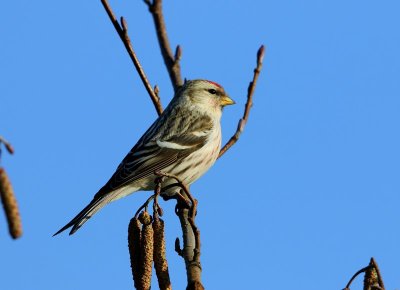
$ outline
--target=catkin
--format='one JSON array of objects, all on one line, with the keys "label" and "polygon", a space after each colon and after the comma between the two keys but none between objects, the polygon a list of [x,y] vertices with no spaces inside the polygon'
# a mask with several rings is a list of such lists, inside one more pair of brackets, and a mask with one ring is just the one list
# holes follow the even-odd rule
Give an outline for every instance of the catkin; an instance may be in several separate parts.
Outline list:
[{"label": "catkin", "polygon": [[164,230],[164,221],[157,216],[156,216],[153,222],[154,238],[154,264],[159,285],[160,290],[171,290],[172,288],[169,275],[168,269],[168,265],[166,257],[165,235]]},{"label": "catkin", "polygon": [[141,259],[140,255],[141,247],[140,249],[141,239],[141,225],[138,219],[134,217],[130,221],[128,229],[128,244],[130,256],[130,260],[132,272],[132,274],[134,281],[134,285],[136,289],[142,289],[140,282]]},{"label": "catkin", "polygon": [[22,234],[22,225],[17,202],[14,194],[13,189],[7,174],[4,168],[0,168],[0,195],[3,206],[6,216],[8,224],[10,236],[14,239],[19,238]]},{"label": "catkin", "polygon": [[0,168],[0,195],[3,206],[6,216],[8,224],[10,236],[14,239],[19,238],[22,234],[22,225],[17,203],[16,199],[14,195],[13,189],[7,174],[4,168]]},{"label": "catkin", "polygon": [[141,243],[141,273],[140,282],[144,290],[150,289],[151,283],[152,268],[153,258],[153,229],[151,223],[152,222],[150,214],[146,210],[139,215],[139,221],[143,224],[142,230]]},{"label": "catkin", "polygon": [[370,266],[371,267],[367,269],[364,276],[364,290],[377,289],[382,289],[379,284],[378,275],[378,274],[374,266],[371,261]]}]

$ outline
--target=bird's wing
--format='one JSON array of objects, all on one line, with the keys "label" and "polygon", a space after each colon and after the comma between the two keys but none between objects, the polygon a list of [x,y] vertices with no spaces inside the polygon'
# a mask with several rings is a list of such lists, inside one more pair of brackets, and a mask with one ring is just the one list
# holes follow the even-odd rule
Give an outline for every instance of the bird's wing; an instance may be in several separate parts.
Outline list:
[{"label": "bird's wing", "polygon": [[159,118],[149,129],[121,162],[116,171],[107,183],[100,190],[95,196],[95,198],[103,195],[127,185],[128,184],[140,179],[149,177],[153,175],[155,171],[160,171],[169,166],[175,163],[180,163],[184,158],[200,148],[207,142],[208,134],[213,128],[213,124],[212,119],[205,116],[197,116],[200,120],[192,120],[193,116],[188,117],[183,122],[179,116],[179,112],[173,112],[175,117],[164,118]]}]

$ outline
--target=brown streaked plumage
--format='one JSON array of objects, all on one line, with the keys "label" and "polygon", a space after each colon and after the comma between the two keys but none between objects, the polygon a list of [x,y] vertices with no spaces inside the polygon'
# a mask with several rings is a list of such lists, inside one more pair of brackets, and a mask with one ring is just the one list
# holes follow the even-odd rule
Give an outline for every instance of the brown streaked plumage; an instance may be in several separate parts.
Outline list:
[{"label": "brown streaked plumage", "polygon": [[[227,95],[222,87],[216,83],[205,80],[193,80],[185,83],[177,92],[165,110],[143,135],[122,161],[110,179],[94,196],[93,200],[73,219],[56,233],[56,235],[71,227],[70,235],[76,232],[87,220],[108,203],[140,190],[154,190],[155,171],[161,170],[177,176],[185,183],[189,185],[195,181],[211,167],[217,158],[221,144],[221,135],[220,120],[223,107],[234,103]],[[174,181],[167,179],[163,185],[168,185]]]}]

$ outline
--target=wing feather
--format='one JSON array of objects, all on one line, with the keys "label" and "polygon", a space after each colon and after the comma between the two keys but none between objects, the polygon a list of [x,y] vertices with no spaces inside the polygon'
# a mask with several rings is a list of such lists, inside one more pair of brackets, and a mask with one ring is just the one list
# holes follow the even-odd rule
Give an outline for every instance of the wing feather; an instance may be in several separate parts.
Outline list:
[{"label": "wing feather", "polygon": [[172,113],[175,118],[163,118],[163,115],[159,118],[156,121],[148,130],[122,161],[113,175],[110,179],[99,191],[95,196],[101,196],[110,192],[118,189],[138,180],[152,176],[156,170],[162,170],[175,163],[180,161],[203,146],[207,143],[208,132],[213,129],[213,123],[211,119],[203,115],[190,115],[190,119],[184,117],[185,125],[178,121],[183,119],[179,117],[179,110]]}]

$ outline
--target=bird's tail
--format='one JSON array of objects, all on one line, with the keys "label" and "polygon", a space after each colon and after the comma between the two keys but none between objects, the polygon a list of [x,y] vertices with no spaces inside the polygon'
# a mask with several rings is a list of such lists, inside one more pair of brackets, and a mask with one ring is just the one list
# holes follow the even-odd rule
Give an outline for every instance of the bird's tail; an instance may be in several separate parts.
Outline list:
[{"label": "bird's tail", "polygon": [[80,227],[98,211],[102,208],[108,203],[113,200],[114,193],[108,193],[108,194],[101,196],[95,197],[82,211],[67,224],[54,234],[53,236],[55,236],[67,229],[71,227],[73,227],[72,228],[69,234],[70,235],[74,234]]}]

